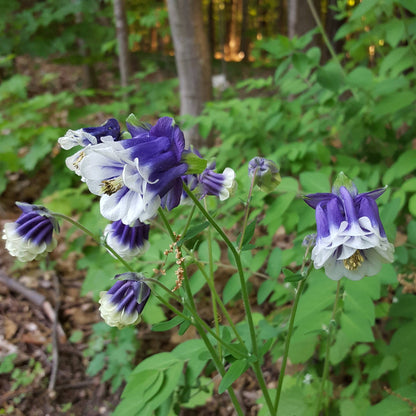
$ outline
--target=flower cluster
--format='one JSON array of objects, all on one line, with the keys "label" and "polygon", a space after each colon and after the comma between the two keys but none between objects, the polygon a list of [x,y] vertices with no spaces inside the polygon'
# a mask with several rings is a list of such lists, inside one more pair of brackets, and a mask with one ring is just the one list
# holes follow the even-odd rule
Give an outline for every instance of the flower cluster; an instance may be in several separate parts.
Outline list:
[{"label": "flower cluster", "polygon": [[306,195],[305,202],[316,210],[317,233],[315,246],[312,251],[312,259],[316,269],[324,267],[327,276],[335,281],[345,277],[352,280],[358,280],[364,277],[376,275],[380,270],[383,263],[393,262],[394,246],[388,241],[379,215],[376,199],[384,193],[385,188],[375,190],[370,192],[359,194],[356,187],[342,172],[333,186],[332,193],[321,193]]}]

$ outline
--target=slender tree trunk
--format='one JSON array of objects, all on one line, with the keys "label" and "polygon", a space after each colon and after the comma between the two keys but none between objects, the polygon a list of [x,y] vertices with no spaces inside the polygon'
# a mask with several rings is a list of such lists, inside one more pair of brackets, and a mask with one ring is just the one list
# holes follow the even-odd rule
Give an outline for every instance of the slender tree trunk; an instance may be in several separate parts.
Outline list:
[{"label": "slender tree trunk", "polygon": [[[341,53],[343,49],[344,42],[343,38],[337,41],[334,40],[336,32],[338,31],[340,27],[344,24],[346,19],[340,20],[335,19],[336,13],[332,6],[336,6],[336,0],[329,0],[327,7],[327,13],[325,25],[326,32],[333,46],[336,53]],[[322,55],[322,61],[324,62],[330,59],[330,54],[327,48],[323,48]]]},{"label": "slender tree trunk", "polygon": [[[315,27],[317,26],[307,3],[306,0],[288,0],[288,34],[289,38],[293,38],[295,36],[300,36],[304,34]],[[315,7],[319,14],[320,6],[319,1],[314,0]]]},{"label": "slender tree trunk", "polygon": [[114,0],[114,14],[115,18],[116,32],[118,47],[118,57],[120,77],[120,82],[122,87],[126,87],[131,73],[131,66],[130,55],[128,45],[128,29],[126,13],[124,0]]},{"label": "slender tree trunk", "polygon": [[[175,52],[175,58],[179,81],[181,107],[180,114],[197,116],[202,112],[205,102],[212,100],[211,65],[207,36],[204,30],[202,10],[202,2],[199,0],[167,0],[169,19]],[[204,142],[199,135],[197,126],[185,132],[185,136],[187,144],[194,144],[195,146],[208,145],[212,143]]]},{"label": "slender tree trunk", "polygon": [[215,48],[216,50],[215,43],[216,39],[215,32],[215,27],[214,6],[214,2],[213,0],[209,0],[208,7],[208,33],[209,45],[211,57],[215,56]]},{"label": "slender tree trunk", "polygon": [[249,56],[249,48],[248,27],[249,20],[248,17],[248,6],[249,0],[242,0],[242,20],[241,24],[240,47],[240,51],[244,53],[244,57],[243,58],[244,60],[248,60]]}]

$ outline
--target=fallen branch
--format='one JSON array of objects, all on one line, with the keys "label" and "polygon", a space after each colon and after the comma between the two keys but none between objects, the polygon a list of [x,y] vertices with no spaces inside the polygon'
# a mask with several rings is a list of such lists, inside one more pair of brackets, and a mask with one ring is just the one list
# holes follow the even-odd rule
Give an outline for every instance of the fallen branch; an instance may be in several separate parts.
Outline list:
[{"label": "fallen branch", "polygon": [[45,297],[45,296],[33,290],[26,287],[14,279],[7,276],[4,272],[0,271],[0,282],[4,284],[11,290],[18,293],[24,297],[36,306],[41,307],[45,314],[52,323],[57,322],[57,332],[59,336],[59,339],[62,343],[66,342],[66,336],[60,324],[58,323],[56,318],[57,316],[54,309],[50,303]]}]

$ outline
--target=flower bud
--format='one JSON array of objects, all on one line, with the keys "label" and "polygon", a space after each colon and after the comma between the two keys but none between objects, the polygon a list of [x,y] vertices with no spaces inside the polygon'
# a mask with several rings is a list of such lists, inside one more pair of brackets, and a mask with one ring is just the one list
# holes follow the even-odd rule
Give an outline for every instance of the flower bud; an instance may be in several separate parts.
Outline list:
[{"label": "flower bud", "polygon": [[267,193],[272,192],[281,182],[281,178],[278,167],[273,161],[260,157],[256,157],[249,161],[248,168],[248,174],[251,179],[255,178],[254,179],[254,184],[258,185],[261,190]]},{"label": "flower bud", "polygon": [[53,231],[59,231],[59,226],[51,212],[42,206],[33,205],[26,203],[16,202],[16,204],[23,212],[16,222],[5,224],[3,233],[6,249],[20,261],[25,262],[44,257],[55,248],[57,243],[53,236]]},{"label": "flower bud", "polygon": [[151,293],[149,286],[143,280],[142,275],[130,272],[115,276],[119,280],[106,292],[104,291],[100,293],[100,313],[107,325],[114,327],[122,328],[129,325],[135,325],[141,321],[141,314]]}]

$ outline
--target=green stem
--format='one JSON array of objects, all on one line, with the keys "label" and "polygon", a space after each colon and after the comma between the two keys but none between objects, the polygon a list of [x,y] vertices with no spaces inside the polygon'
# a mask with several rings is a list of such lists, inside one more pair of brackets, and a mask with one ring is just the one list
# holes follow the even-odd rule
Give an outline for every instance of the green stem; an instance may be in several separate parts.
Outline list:
[{"label": "green stem", "polygon": [[329,362],[330,348],[332,340],[333,332],[333,325],[339,298],[340,290],[340,285],[341,281],[339,280],[337,284],[336,294],[332,312],[331,319],[328,330],[328,334],[326,342],[326,346],[324,366],[322,378],[318,397],[318,401],[317,405],[316,414],[318,416],[321,409],[321,405],[326,383],[328,377],[329,371]]},{"label": "green stem", "polygon": [[189,228],[191,221],[192,218],[194,214],[196,208],[194,204],[188,217],[187,222],[181,235],[184,236]]},{"label": "green stem", "polygon": [[110,247],[107,243],[96,236],[87,228],[77,221],[63,214],[57,213],[52,213],[54,217],[61,218],[70,223],[78,228],[93,239],[97,244],[102,246],[105,248],[119,261],[130,271],[134,271],[131,267],[114,249]]},{"label": "green stem", "polygon": [[197,261],[197,265],[200,271],[203,275],[211,291],[214,295],[215,296],[215,300],[218,304],[222,312],[233,331],[240,344],[245,347],[245,344],[233,322],[225,306],[220,297],[214,288],[211,287],[212,284],[201,263],[201,262]]},{"label": "green stem", "polygon": [[238,250],[240,253],[247,225],[249,212],[250,203],[255,180],[258,168],[256,168],[252,177],[252,178],[248,195],[246,204],[244,217],[242,227],[242,231],[241,236],[238,247]]},{"label": "green stem", "polygon": [[[225,233],[208,212],[204,208],[200,202],[185,184],[182,185],[184,189],[197,207],[205,217],[220,235],[221,237],[227,245],[234,257],[236,264],[240,281],[241,291],[243,301],[249,329],[253,353],[255,358],[254,362],[259,360],[257,342],[254,324],[249,300],[247,287],[244,275],[243,267],[239,253],[234,245]],[[267,388],[264,381],[263,375],[260,370],[260,374],[255,370],[257,375],[259,376],[259,383],[266,401],[269,411],[273,412],[273,405]]]},{"label": "green stem", "polygon": [[[194,323],[198,332],[205,344],[213,360],[218,372],[220,373],[221,377],[224,377],[225,373],[224,367],[214,348],[210,342],[203,329],[199,325],[198,323]],[[230,397],[234,407],[236,411],[239,416],[244,416],[244,414],[233,389],[231,386],[226,389]]]},{"label": "green stem", "polygon": [[[193,297],[191,289],[189,284],[189,280],[186,274],[186,270],[184,270],[184,275],[183,284],[187,297],[188,302],[187,306],[193,316],[194,320],[194,326],[198,322],[199,326],[205,328],[208,333],[212,336],[222,345],[235,355],[237,357],[244,357],[239,350],[233,347],[232,345],[224,343],[220,336],[214,333],[211,329],[199,316]],[[159,213],[172,240],[174,242],[176,241],[175,236],[171,227],[163,211],[160,208]]]},{"label": "green stem", "polygon": [[290,345],[291,338],[293,333],[294,325],[295,318],[298,306],[299,300],[304,288],[306,281],[306,277],[299,282],[297,287],[295,299],[292,308],[290,316],[288,330],[286,338],[283,356],[279,377],[275,399],[274,409],[274,414],[277,415],[278,409],[285,372],[288,358],[288,354]]},{"label": "green stem", "polygon": [[[207,234],[208,251],[209,273],[209,278],[210,284],[208,285],[210,289],[212,302],[213,314],[214,323],[217,336],[220,336],[220,332],[219,325],[217,305],[216,298],[215,294],[216,294],[214,279],[213,257],[212,252],[212,236],[211,227],[208,227]],[[221,361],[222,357],[222,350],[220,345],[218,345],[218,354]],[[206,199],[204,199],[204,206],[207,211]],[[192,206],[195,208],[195,205]]]}]

